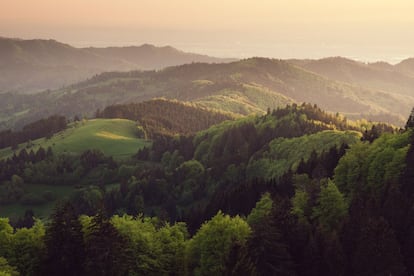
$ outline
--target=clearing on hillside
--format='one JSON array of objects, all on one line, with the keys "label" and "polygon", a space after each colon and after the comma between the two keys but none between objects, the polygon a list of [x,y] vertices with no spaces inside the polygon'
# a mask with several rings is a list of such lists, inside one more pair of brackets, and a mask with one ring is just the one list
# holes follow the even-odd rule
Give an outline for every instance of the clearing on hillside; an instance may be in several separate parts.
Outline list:
[{"label": "clearing on hillside", "polygon": [[[88,149],[97,149],[102,151],[105,155],[117,158],[122,158],[132,156],[140,149],[151,144],[149,140],[144,139],[144,130],[133,121],[124,119],[92,119],[71,123],[67,129],[54,135],[49,139],[43,138],[33,141],[30,145],[24,144],[19,145],[19,149],[26,147],[28,151],[32,149],[35,151],[41,146],[46,149],[50,146],[55,154],[65,153],[68,154],[80,154]],[[13,153],[10,148],[0,151],[0,158],[4,158],[12,155]]]}]

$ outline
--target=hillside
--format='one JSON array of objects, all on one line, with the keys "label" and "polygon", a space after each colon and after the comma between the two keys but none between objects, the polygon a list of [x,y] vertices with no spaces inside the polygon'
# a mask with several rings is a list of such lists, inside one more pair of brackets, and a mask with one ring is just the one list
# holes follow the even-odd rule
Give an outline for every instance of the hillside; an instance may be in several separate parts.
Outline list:
[{"label": "hillside", "polygon": [[109,105],[145,101],[157,97],[197,103],[205,107],[245,115],[253,113],[264,114],[268,108],[272,109],[294,102],[299,103],[306,102],[315,103],[327,111],[341,113],[352,119],[363,118],[403,125],[414,103],[414,96],[388,92],[383,90],[378,90],[331,79],[309,71],[285,61],[260,58],[253,58],[230,63],[216,64],[195,63],[171,67],[158,71],[140,71],[103,73],[83,82],[58,90],[27,96],[7,94],[2,95],[3,100],[0,104],[0,123],[3,128],[12,127],[20,127],[34,120],[55,114],[61,114],[69,117],[78,116],[94,116],[96,110],[104,108]]},{"label": "hillside", "polygon": [[[124,119],[96,119],[76,122],[69,125],[67,129],[54,135],[50,139],[42,138],[29,142],[28,150],[32,150],[36,151],[40,147],[46,149],[50,147],[55,154],[80,154],[89,149],[97,149],[101,151],[106,155],[118,158],[129,157],[136,153],[142,147],[150,145],[150,141],[144,139],[144,132],[142,128],[132,121]],[[0,150],[0,159],[12,156],[13,152],[10,148]],[[26,147],[26,144],[22,144],[18,147],[21,149]]]},{"label": "hillside", "polygon": [[96,74],[107,71],[152,70],[174,65],[195,62],[225,62],[230,60],[215,58],[207,56],[183,52],[171,47],[157,47],[146,44],[141,46],[96,48],[77,48],[52,40],[27,40],[4,38],[0,38],[0,93],[11,91],[16,91],[24,93],[31,93],[49,89],[56,89],[91,77]]},{"label": "hillside", "polygon": [[340,57],[333,57],[316,60],[289,60],[291,63],[331,79],[358,85],[365,87],[409,96],[413,96],[414,84],[414,76],[410,70],[413,70],[414,66],[410,64],[409,60],[402,61],[401,63],[394,66],[383,62],[381,63],[364,63]]},{"label": "hillside", "polygon": [[[196,133],[181,130],[186,136],[170,135],[181,128],[164,129],[161,125],[167,126],[168,122],[160,116],[152,118],[160,124],[150,123],[156,131],[151,141],[142,138],[148,136],[148,128],[146,124],[137,126],[136,122],[125,119],[98,119],[77,121],[69,124],[66,129],[48,138],[42,138],[19,145],[19,149],[13,152],[10,148],[0,149],[0,204],[5,205],[3,213],[8,212],[23,212],[25,206],[32,206],[43,214],[50,212],[51,205],[46,204],[44,200],[32,200],[25,195],[34,193],[31,197],[43,197],[38,187],[58,193],[59,197],[71,194],[74,186],[125,184],[133,176],[141,181],[145,179],[176,188],[168,195],[154,191],[158,184],[145,185],[140,188],[145,195],[145,212],[158,212],[173,200],[179,211],[176,215],[182,217],[191,215],[189,207],[197,204],[204,209],[209,200],[221,191],[221,186],[226,185],[227,181],[234,181],[234,173],[243,171],[243,181],[258,178],[268,180],[282,176],[291,169],[296,169],[301,160],[310,158],[314,151],[319,155],[345,144],[355,144],[360,138],[359,128],[348,125],[342,117],[329,114],[312,105],[290,106],[274,110],[265,116],[253,116],[223,121],[226,115],[204,110],[191,105],[163,100],[162,99],[142,103],[108,107],[101,115],[118,115],[123,118],[133,115],[141,121],[149,120],[148,114],[160,112],[166,115],[171,114],[171,122],[177,117],[176,112],[187,112],[187,120],[201,121],[196,124],[188,124],[190,130],[192,125],[199,128],[204,118],[210,118],[210,127]],[[198,180],[200,169],[209,174]],[[188,201],[189,191],[194,194],[192,200]],[[216,120],[221,123],[211,126],[216,115]],[[170,199],[158,201],[166,196]],[[124,203],[114,203],[114,207]],[[181,119],[180,124],[187,124]],[[15,195],[13,188],[18,188]],[[270,156],[278,156],[277,160]],[[14,187],[10,190],[8,184]],[[194,185],[195,178],[198,184]]]},{"label": "hillside", "polygon": [[199,131],[206,129],[225,120],[231,120],[235,118],[235,114],[220,112],[216,110],[209,110],[200,106],[201,105],[168,100],[160,98],[144,102],[109,106],[103,110],[96,113],[97,118],[122,118],[137,121],[144,129],[146,137],[151,138],[158,136],[192,135]]},{"label": "hillside", "polygon": [[[226,121],[202,131],[191,137],[175,136],[156,137],[151,145],[141,150],[132,159],[113,160],[92,149],[80,155],[48,153],[39,149],[37,153],[21,153],[8,160],[0,160],[0,211],[2,227],[0,238],[1,245],[11,245],[4,255],[12,268],[26,275],[49,268],[51,262],[41,262],[54,247],[60,256],[70,257],[75,250],[65,250],[74,247],[80,252],[95,254],[95,244],[99,242],[99,248],[116,243],[111,255],[118,261],[112,266],[126,273],[133,271],[143,275],[176,274],[228,275],[228,271],[238,275],[277,275],[280,270],[285,275],[308,275],[311,270],[317,275],[357,275],[362,270],[367,275],[378,275],[378,269],[392,275],[405,275],[414,272],[412,240],[413,214],[413,170],[411,164],[414,159],[413,130],[377,135],[368,141],[363,141],[370,125],[349,124],[342,116],[328,113],[311,104],[293,105],[273,110],[262,116],[248,116],[232,121]],[[109,129],[117,130],[111,136],[126,136],[127,131],[115,128],[124,121],[134,127],[133,121],[90,120],[78,129],[99,123],[114,123]],[[119,111],[133,110],[138,105],[124,105]],[[51,210],[58,199],[66,199],[64,203]],[[34,220],[32,216],[44,218],[51,213],[48,221]],[[99,133],[103,130],[94,126],[88,133]],[[21,260],[14,258],[23,252],[28,257]],[[274,266],[263,265],[261,260],[270,260]]]}]

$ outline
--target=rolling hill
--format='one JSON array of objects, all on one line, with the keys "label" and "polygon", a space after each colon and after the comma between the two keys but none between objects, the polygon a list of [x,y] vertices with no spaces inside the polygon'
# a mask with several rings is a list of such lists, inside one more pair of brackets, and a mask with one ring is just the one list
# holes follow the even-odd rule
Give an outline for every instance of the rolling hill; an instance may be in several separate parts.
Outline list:
[{"label": "rolling hill", "polygon": [[1,96],[3,100],[0,104],[0,123],[3,127],[20,127],[32,121],[54,114],[61,114],[69,117],[78,116],[94,116],[96,110],[104,108],[109,105],[145,101],[157,97],[197,103],[207,108],[212,108],[244,115],[255,113],[265,113],[268,108],[273,109],[287,104],[307,102],[313,103],[330,112],[339,112],[352,119],[363,118],[403,125],[414,103],[414,95],[410,95],[380,90],[329,78],[282,60],[259,58],[252,58],[235,62],[219,64],[195,63],[170,67],[157,71],[106,72],[88,80],[65,88],[33,95],[17,95],[9,93]]},{"label": "rolling hill", "polygon": [[10,91],[18,91],[24,93],[32,93],[48,89],[56,89],[89,78],[96,74],[108,71],[153,70],[175,65],[194,62],[226,62],[230,60],[183,52],[169,46],[163,47],[157,47],[147,44],[141,46],[96,48],[78,48],[53,40],[27,40],[4,38],[0,38],[0,93]]},{"label": "rolling hill", "polygon": [[[97,149],[101,151],[106,155],[116,158],[130,157],[134,154],[141,148],[151,144],[149,140],[144,139],[144,133],[141,127],[132,121],[124,119],[93,119],[71,123],[67,129],[56,134],[49,139],[43,138],[32,141],[28,149],[32,149],[35,151],[40,147],[46,148],[51,147],[53,152],[57,154],[65,153],[68,154],[80,154],[89,149]],[[13,152],[10,148],[0,150],[0,159],[12,156]],[[27,144],[21,144],[18,148],[24,148]]]},{"label": "rolling hill", "polygon": [[291,63],[331,79],[358,85],[369,88],[405,95],[412,96],[414,89],[414,76],[410,70],[414,70],[413,62],[409,60],[406,60],[394,66],[390,64],[382,62],[374,63],[364,63],[340,57],[331,57],[317,60],[290,60]]}]

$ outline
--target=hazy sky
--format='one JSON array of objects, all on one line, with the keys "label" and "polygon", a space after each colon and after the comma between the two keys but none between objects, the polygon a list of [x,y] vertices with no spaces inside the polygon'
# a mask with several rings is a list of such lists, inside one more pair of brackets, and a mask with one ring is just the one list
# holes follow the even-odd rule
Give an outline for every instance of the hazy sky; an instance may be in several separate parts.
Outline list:
[{"label": "hazy sky", "polygon": [[134,45],[149,43],[160,45],[171,45],[187,51],[193,51],[218,56],[246,57],[251,56],[265,56],[281,58],[306,57],[314,58],[339,55],[364,60],[386,60],[392,62],[414,55],[414,1],[410,0],[242,0],[0,0],[0,36],[27,38],[51,38],[78,46]]}]

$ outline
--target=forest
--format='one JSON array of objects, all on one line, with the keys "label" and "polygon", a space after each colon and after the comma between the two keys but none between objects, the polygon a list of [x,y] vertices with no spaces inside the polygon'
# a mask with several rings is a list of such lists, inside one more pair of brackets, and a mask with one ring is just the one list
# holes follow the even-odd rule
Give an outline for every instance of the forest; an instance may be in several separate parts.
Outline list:
[{"label": "forest", "polygon": [[414,198],[413,180],[414,142],[413,118],[409,118],[404,130],[365,121],[352,122],[340,115],[328,113],[311,104],[292,105],[267,111],[266,115],[255,115],[224,121],[226,114],[194,112],[199,117],[216,125],[200,123],[200,128],[179,129],[167,121],[145,116],[152,104],[142,106],[133,104],[107,108],[96,115],[103,117],[119,117],[148,122],[143,129],[167,130],[154,132],[151,144],[139,150],[130,159],[115,159],[92,147],[78,155],[59,153],[43,148],[32,150],[20,149],[11,157],[0,161],[0,207],[10,203],[43,204],[55,201],[56,195],[49,191],[39,194],[31,193],[29,187],[41,184],[74,188],[74,192],[58,201],[48,217],[39,217],[29,207],[23,216],[0,218],[0,275],[412,275],[414,271],[414,213],[412,209]]}]

